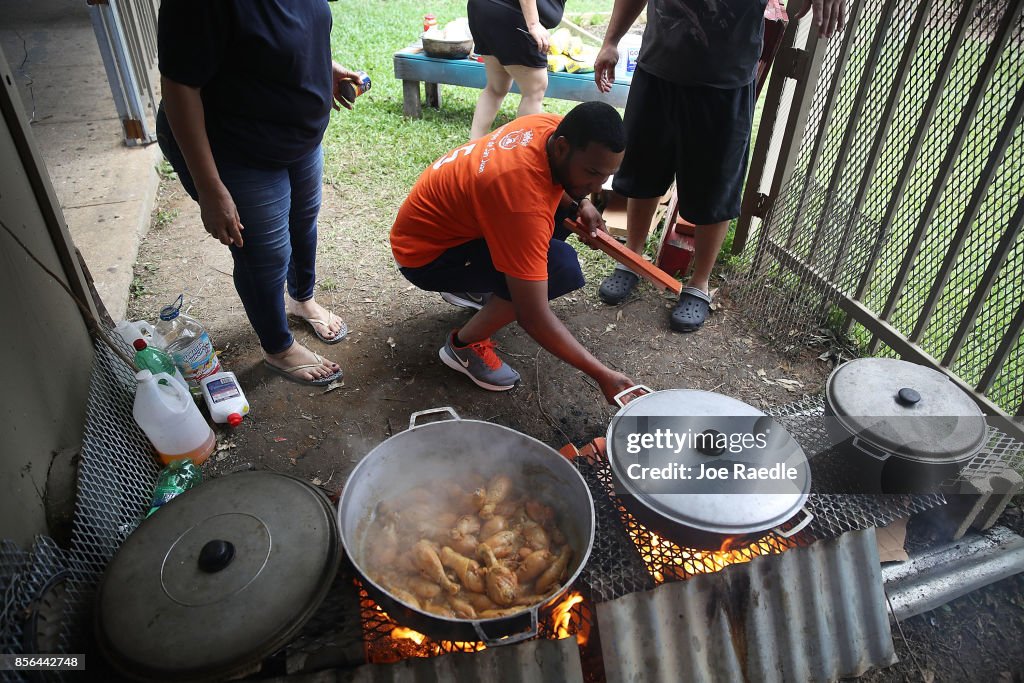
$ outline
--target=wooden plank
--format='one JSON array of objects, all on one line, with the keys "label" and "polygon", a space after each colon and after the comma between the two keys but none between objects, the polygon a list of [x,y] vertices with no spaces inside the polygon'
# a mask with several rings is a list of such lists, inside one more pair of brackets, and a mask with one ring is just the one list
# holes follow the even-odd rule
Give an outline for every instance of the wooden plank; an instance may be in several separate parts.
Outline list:
[{"label": "wooden plank", "polygon": [[644,259],[638,254],[626,248],[606,232],[598,231],[596,238],[592,240],[587,230],[577,221],[565,219],[563,226],[574,233],[590,241],[596,242],[594,246],[618,262],[627,266],[637,274],[646,279],[659,289],[665,289],[678,295],[682,289],[682,283]]}]

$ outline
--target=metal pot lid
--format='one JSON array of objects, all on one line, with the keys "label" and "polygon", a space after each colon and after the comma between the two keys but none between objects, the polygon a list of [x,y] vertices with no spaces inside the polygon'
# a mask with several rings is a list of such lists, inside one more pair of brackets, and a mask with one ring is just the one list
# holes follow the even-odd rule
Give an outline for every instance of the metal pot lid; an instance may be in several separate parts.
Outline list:
[{"label": "metal pot lid", "polygon": [[988,438],[985,416],[975,402],[943,373],[911,362],[887,358],[863,358],[845,362],[833,371],[826,384],[826,402],[829,410],[848,433],[881,449],[908,460],[930,463],[951,463],[971,459],[983,446]]},{"label": "metal pot lid", "polygon": [[294,477],[268,472],[244,472],[211,480],[177,497],[144,522],[121,547],[105,571],[97,599],[97,635],[108,658],[126,674],[150,680],[215,679],[244,672],[289,642],[322,602],[338,568],[340,552],[332,505],[320,491]]},{"label": "metal pot lid", "polygon": [[768,530],[792,518],[804,503],[810,488],[810,468],[802,448],[783,427],[756,408],[734,398],[712,392],[678,389],[654,392],[630,401],[617,413],[607,431],[608,457],[620,491],[634,497],[637,501],[672,522],[715,533],[737,535]]}]

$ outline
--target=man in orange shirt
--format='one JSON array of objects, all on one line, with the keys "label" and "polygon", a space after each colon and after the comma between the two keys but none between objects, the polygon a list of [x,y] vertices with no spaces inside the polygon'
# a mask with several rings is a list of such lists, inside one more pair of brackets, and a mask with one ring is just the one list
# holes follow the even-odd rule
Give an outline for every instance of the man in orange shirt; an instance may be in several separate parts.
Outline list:
[{"label": "man in orange shirt", "polygon": [[606,103],[588,102],[577,106],[564,117],[542,113],[519,118],[443,156],[423,172],[400,209],[390,235],[393,254],[404,276],[422,290],[442,292],[462,291],[492,294],[465,326],[451,332],[438,354],[444,363],[492,392],[512,389],[520,375],[495,354],[491,335],[514,320],[546,350],[596,379],[607,400],[634,384],[628,377],[603,365],[575,339],[551,310],[548,301],[584,286],[584,281],[576,253],[564,240],[568,233],[552,219],[575,214],[593,236],[604,227],[599,213],[585,197],[597,190],[617,168],[623,156],[624,134],[620,115]]}]

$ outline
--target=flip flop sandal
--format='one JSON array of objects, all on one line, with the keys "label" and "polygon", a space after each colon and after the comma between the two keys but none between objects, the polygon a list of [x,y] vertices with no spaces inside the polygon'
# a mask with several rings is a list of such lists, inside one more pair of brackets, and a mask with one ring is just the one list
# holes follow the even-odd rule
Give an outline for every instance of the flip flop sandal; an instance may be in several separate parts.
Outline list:
[{"label": "flip flop sandal", "polygon": [[622,303],[633,291],[639,281],[639,276],[628,270],[617,268],[604,279],[599,288],[598,294],[602,301],[610,305],[616,305]]},{"label": "flip flop sandal", "polygon": [[670,317],[670,326],[672,330],[680,332],[692,332],[698,330],[704,323],[710,310],[711,297],[699,289],[692,287],[684,287],[681,292],[679,300]]},{"label": "flip flop sandal", "polygon": [[325,386],[342,378],[343,374],[341,368],[326,377],[313,380],[308,380],[300,378],[292,373],[301,370],[314,368],[322,366],[324,360],[319,355],[314,353],[318,363],[302,364],[288,368],[281,368],[270,363],[264,358],[264,365],[274,372],[298,383],[303,384],[317,386]]},{"label": "flip flop sandal", "polygon": [[[317,337],[322,342],[329,345],[335,344],[343,340],[348,332],[348,325],[331,311],[326,322],[316,318],[308,318],[293,314],[290,316],[299,319],[309,324]],[[330,329],[330,323],[336,319],[341,320],[341,326],[337,333],[334,337],[325,337],[319,330],[318,325],[322,326],[327,329]]]}]

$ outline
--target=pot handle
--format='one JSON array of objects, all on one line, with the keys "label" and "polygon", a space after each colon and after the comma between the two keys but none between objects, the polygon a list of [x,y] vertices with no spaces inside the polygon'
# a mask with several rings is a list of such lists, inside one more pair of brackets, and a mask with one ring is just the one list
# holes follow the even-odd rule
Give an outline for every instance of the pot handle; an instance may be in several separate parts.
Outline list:
[{"label": "pot handle", "polygon": [[447,412],[450,414],[452,419],[457,420],[461,419],[451,407],[439,407],[415,412],[410,415],[409,430],[416,426],[417,418],[421,416]]},{"label": "pot handle", "polygon": [[777,536],[787,539],[795,535],[802,530],[814,519],[814,515],[802,507],[799,512],[803,513],[806,517],[790,530],[784,530],[778,527],[772,530]]},{"label": "pot handle", "polygon": [[539,606],[529,611],[531,620],[530,627],[526,630],[518,633],[503,637],[495,638],[488,636],[483,629],[483,622],[479,621],[472,622],[473,627],[476,632],[478,639],[488,647],[502,646],[517,643],[534,637],[538,632],[538,616]]},{"label": "pot handle", "polygon": [[854,436],[850,443],[852,447],[870,457],[882,462],[886,461],[890,457],[891,453],[876,447]]},{"label": "pot handle", "polygon": [[[629,401],[643,395],[654,393],[654,390],[644,385],[634,385],[620,392],[613,397],[613,401],[620,407],[624,407]],[[628,400],[624,400],[625,397],[639,392],[638,396],[634,396]]]}]

